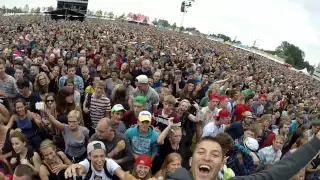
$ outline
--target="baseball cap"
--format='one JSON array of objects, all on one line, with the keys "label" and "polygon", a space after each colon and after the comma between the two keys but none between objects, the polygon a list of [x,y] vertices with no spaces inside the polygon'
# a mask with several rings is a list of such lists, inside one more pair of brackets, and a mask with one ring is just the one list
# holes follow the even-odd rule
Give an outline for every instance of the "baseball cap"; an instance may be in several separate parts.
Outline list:
[{"label": "baseball cap", "polygon": [[148,155],[142,154],[141,156],[140,154],[136,160],[135,164],[138,165],[143,165],[148,167],[152,167],[152,160]]},{"label": "baseball cap", "polygon": [[111,110],[111,112],[115,112],[120,111],[125,112],[126,111],[124,107],[120,104],[117,104],[113,106]]},{"label": "baseball cap", "polygon": [[243,114],[244,117],[248,117],[253,118],[252,113],[249,111],[245,111]]},{"label": "baseball cap", "polygon": [[138,118],[140,122],[146,121],[151,122],[152,118],[152,116],[150,112],[146,111],[142,111],[139,113],[139,117]]},{"label": "baseball cap", "polygon": [[140,83],[147,84],[149,80],[147,76],[145,75],[140,75],[136,77],[137,82]]},{"label": "baseball cap", "polygon": [[146,104],[146,97],[144,96],[136,96],[133,100],[134,103],[138,103],[144,105]]},{"label": "baseball cap", "polygon": [[268,97],[264,94],[260,94],[259,97],[259,99],[266,99]]},{"label": "baseball cap", "polygon": [[210,100],[211,101],[215,99],[217,100],[221,100],[219,98],[219,95],[216,93],[212,93],[209,98]]},{"label": "baseball cap", "polygon": [[90,142],[87,146],[87,154],[88,154],[95,150],[101,149],[105,151],[106,151],[106,149],[104,143],[100,141],[94,141]]},{"label": "baseball cap", "polygon": [[223,109],[219,111],[218,116],[218,117],[222,118],[226,118],[230,116],[230,112],[227,110],[225,109]]},{"label": "baseball cap", "polygon": [[219,100],[222,101],[229,99],[228,98],[228,96],[226,95],[221,95],[223,96],[219,96]]},{"label": "baseball cap", "polygon": [[243,143],[245,147],[252,151],[257,151],[259,147],[259,144],[257,140],[253,138],[249,137],[247,137],[244,141]]}]

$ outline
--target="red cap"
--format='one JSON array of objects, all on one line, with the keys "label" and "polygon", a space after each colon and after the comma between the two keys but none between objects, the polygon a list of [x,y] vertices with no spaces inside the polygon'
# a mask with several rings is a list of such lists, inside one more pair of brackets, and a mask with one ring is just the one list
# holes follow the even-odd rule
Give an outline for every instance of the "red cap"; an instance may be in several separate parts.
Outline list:
[{"label": "red cap", "polygon": [[268,97],[264,94],[260,94],[259,97],[259,99],[266,99]]},{"label": "red cap", "polygon": [[222,118],[226,118],[230,116],[230,112],[227,110],[225,109],[223,109],[219,111],[218,116],[218,117]]},{"label": "red cap", "polygon": [[224,101],[224,100],[228,99],[228,96],[224,95],[220,96],[219,99],[220,101]]},{"label": "red cap", "polygon": [[209,98],[210,100],[211,101],[215,99],[220,101],[219,95],[216,93],[212,93]]},{"label": "red cap", "polygon": [[139,155],[138,158],[137,158],[135,163],[137,164],[135,165],[143,165],[148,167],[152,167],[152,160],[148,155],[142,154],[143,155]]}]

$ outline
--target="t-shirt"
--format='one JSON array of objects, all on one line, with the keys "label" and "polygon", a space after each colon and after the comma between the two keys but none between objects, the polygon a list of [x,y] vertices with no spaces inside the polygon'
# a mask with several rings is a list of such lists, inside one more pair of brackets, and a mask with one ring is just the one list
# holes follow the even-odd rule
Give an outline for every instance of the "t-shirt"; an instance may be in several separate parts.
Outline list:
[{"label": "t-shirt", "polygon": [[244,134],[244,130],[242,125],[242,121],[239,121],[232,123],[230,126],[229,130],[226,132],[235,140],[239,139]]},{"label": "t-shirt", "polygon": [[211,122],[204,126],[202,137],[206,136],[210,136],[214,137],[221,133],[223,133],[225,129],[226,125],[224,124],[223,124],[219,126],[216,125],[215,122]]},{"label": "t-shirt", "polygon": [[179,117],[176,113],[172,111],[170,115],[166,116],[163,113],[163,109],[159,109],[158,111],[154,113],[155,118],[154,125],[155,127],[159,127],[159,128],[162,132],[168,125],[169,124],[168,119],[172,117],[174,118],[173,120],[174,126],[181,126],[180,118]]},{"label": "t-shirt", "polygon": [[62,132],[63,137],[65,142],[65,153],[70,156],[73,157],[77,158],[80,157],[86,153],[87,140],[89,139],[89,130],[85,127],[80,126],[79,128],[80,128],[79,130],[81,134],[81,136],[80,140],[77,140],[72,134],[72,132],[69,126],[65,124],[64,129]]},{"label": "t-shirt", "polygon": [[[102,172],[101,170],[100,172],[95,170],[91,163],[92,174],[90,178],[88,179],[91,180],[99,179],[106,180],[113,180],[109,178],[108,178],[103,168]],[[115,171],[117,168],[121,168],[114,160],[107,158],[105,158],[106,163],[106,167],[110,175],[114,175]],[[87,173],[89,170],[90,162],[86,159],[82,161],[79,164],[84,166]],[[85,174],[83,177],[84,180],[85,176]]]},{"label": "t-shirt", "polygon": [[30,96],[26,98],[27,97],[24,97],[19,94],[15,97],[15,99],[19,99],[20,98],[25,100],[30,111],[33,112],[38,112],[35,107],[35,104],[38,102],[42,102],[42,100],[39,93],[37,92],[32,92]]}]

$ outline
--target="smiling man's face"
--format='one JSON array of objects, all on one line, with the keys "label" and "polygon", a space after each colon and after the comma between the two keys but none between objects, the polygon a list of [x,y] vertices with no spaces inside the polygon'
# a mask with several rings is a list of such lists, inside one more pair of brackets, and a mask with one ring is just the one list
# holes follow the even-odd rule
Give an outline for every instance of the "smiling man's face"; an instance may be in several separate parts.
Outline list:
[{"label": "smiling man's face", "polygon": [[197,180],[210,180],[214,179],[218,176],[218,172],[222,169],[224,165],[223,156],[223,152],[221,146],[216,142],[208,140],[204,140],[198,144],[193,154],[191,166],[192,174],[194,179]]}]

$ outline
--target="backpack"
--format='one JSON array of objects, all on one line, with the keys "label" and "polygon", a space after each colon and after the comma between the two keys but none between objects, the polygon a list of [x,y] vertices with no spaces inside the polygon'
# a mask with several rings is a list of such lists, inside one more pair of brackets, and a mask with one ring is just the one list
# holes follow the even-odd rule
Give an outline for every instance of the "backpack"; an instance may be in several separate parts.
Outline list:
[{"label": "backpack", "polygon": [[[109,179],[115,180],[119,180],[119,178],[115,175],[111,175],[108,170],[107,167],[107,161],[105,161],[104,166],[104,171],[106,175]],[[89,160],[88,159],[89,163],[89,169],[84,179],[85,180],[90,180],[90,179],[92,175],[92,171],[93,173],[91,166],[91,161]]]}]

